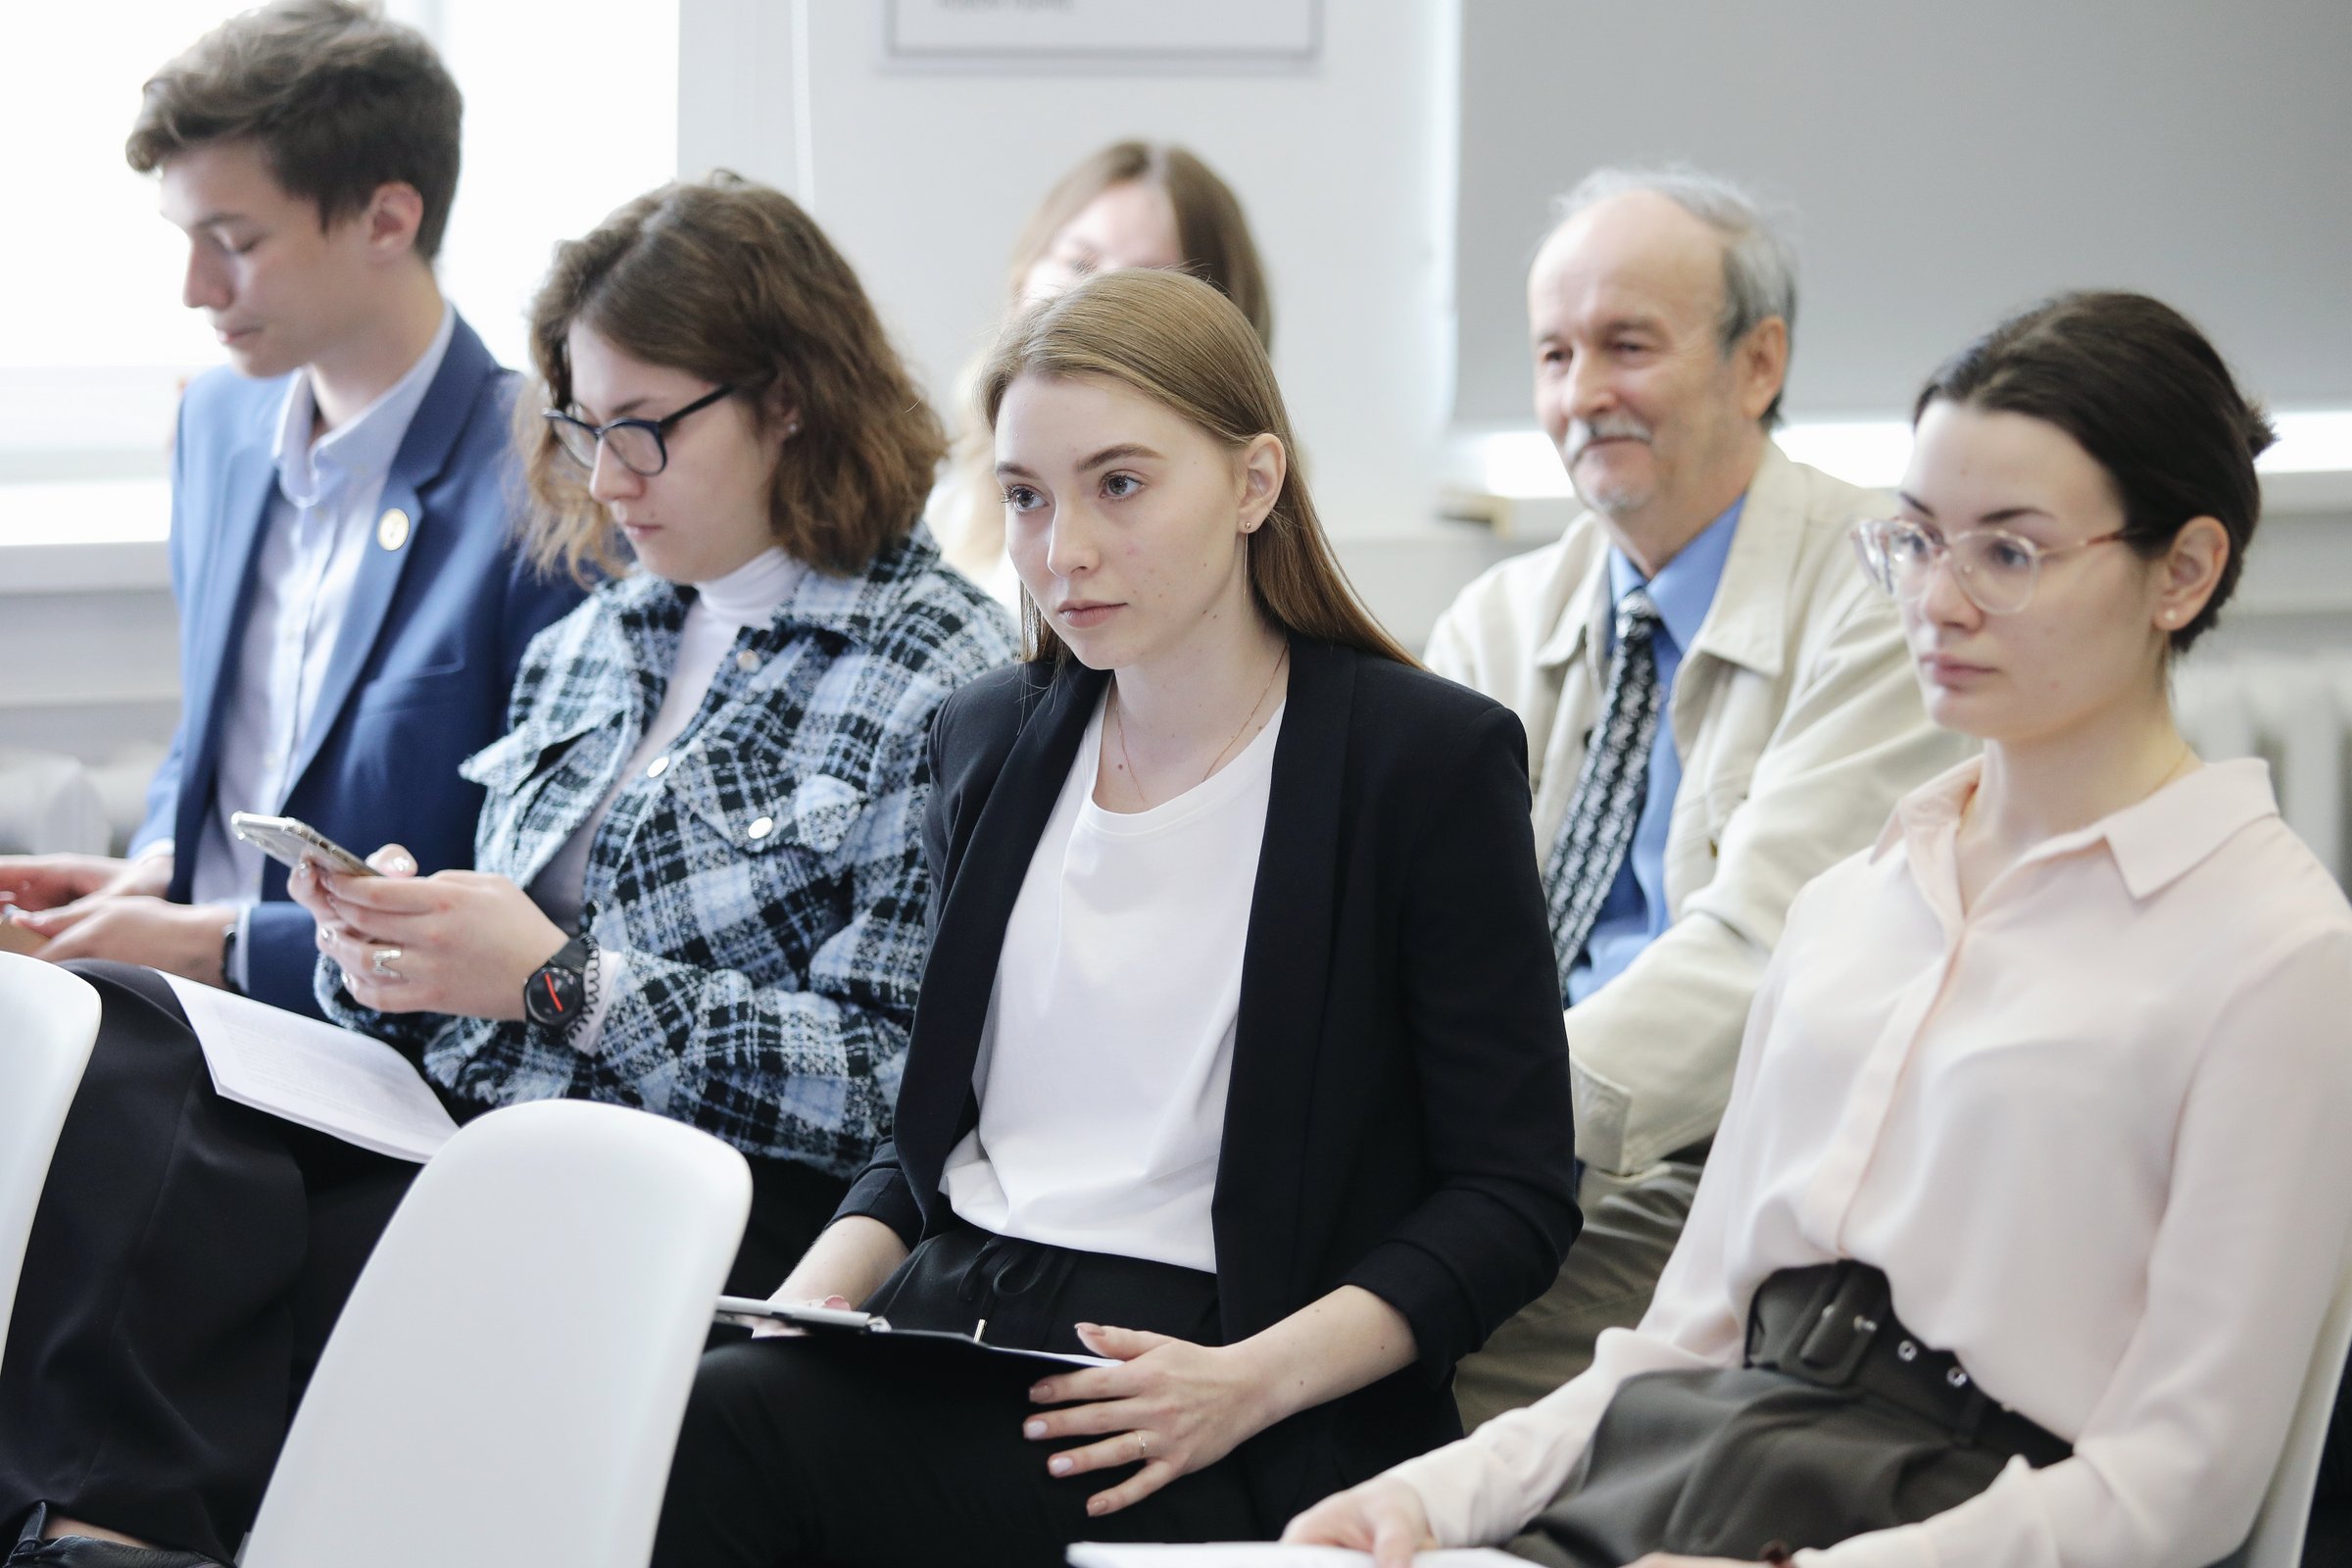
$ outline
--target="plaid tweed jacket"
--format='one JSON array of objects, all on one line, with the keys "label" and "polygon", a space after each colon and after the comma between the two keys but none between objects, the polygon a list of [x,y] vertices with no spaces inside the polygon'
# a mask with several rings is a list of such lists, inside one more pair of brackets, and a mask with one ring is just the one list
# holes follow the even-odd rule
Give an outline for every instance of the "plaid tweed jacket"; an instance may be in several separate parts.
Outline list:
[{"label": "plaid tweed jacket", "polygon": [[[927,949],[928,878],[920,847],[932,715],[957,685],[1015,657],[1006,616],[981,590],[943,566],[927,532],[920,530],[853,578],[810,572],[767,625],[745,631],[658,776],[627,779],[596,833],[584,876],[582,925],[621,963],[599,1032],[578,1048],[530,1024],[424,1014],[384,1014],[358,1005],[323,959],[316,983],[328,1016],[419,1054],[429,1078],[485,1106],[557,1097],[603,1100],[653,1111],[714,1133],[750,1154],[788,1157],[839,1176],[855,1172],[888,1132]],[[476,832],[476,867],[527,886],[606,796],[662,700],[691,592],[643,573],[606,585],[529,645],[510,706],[511,731],[462,765],[489,793]]]}]

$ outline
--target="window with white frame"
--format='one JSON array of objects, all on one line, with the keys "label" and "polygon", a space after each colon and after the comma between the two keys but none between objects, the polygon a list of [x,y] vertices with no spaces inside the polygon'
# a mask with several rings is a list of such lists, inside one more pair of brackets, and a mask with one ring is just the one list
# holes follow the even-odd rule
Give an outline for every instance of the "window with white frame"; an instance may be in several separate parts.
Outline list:
[{"label": "window with white frame", "polygon": [[[122,155],[143,82],[154,70],[240,7],[231,0],[111,0],[106,4],[16,7],[9,20],[13,86],[0,100],[0,143],[12,149],[4,184],[9,243],[0,246],[0,295],[12,308],[0,341],[0,543],[48,524],[7,516],[7,489],[161,478],[179,387],[223,359],[201,314],[179,304],[185,242],[157,213],[154,181],[130,172]],[[393,0],[388,13],[422,29],[440,48],[466,98],[463,173],[439,270],[445,290],[503,362],[523,364],[522,312],[558,241],[583,232],[620,202],[671,176],[676,159],[677,0],[570,0],[561,8],[522,0]],[[131,535],[160,536],[166,519],[142,507]]]}]

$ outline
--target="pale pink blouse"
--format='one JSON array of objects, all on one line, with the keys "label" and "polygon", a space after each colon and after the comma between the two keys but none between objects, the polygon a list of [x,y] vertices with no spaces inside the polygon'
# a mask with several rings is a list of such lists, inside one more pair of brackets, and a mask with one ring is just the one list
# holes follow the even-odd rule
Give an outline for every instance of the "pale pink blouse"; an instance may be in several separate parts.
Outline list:
[{"label": "pale pink blouse", "polygon": [[1392,1472],[1418,1490],[1443,1544],[1506,1540],[1568,1481],[1617,1386],[1639,1372],[1737,1366],[1753,1290],[1772,1272],[1855,1257],[1888,1274],[1896,1314],[1928,1344],[1956,1352],[1985,1393],[2075,1444],[2073,1458],[2038,1471],[2015,1460],[1984,1494],[1932,1519],[1798,1555],[1814,1568],[2197,1568],[2232,1552],[2248,1533],[2277,1459],[2352,1231],[2352,906],[2279,816],[2263,762],[2206,765],[2090,827],[2050,840],[1992,882],[1964,914],[1954,865],[1955,827],[1982,766],[1972,760],[1904,800],[1875,850],[1836,866],[1800,894],[1750,1018],[1729,1108],[1685,1234],[1640,1327],[1603,1335],[1592,1369],[1539,1403]]}]

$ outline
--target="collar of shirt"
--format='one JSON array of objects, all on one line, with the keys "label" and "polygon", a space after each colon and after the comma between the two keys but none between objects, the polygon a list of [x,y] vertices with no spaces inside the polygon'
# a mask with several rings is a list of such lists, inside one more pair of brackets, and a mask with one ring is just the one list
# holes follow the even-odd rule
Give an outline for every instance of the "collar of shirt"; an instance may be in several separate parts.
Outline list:
[{"label": "collar of shirt", "polygon": [[290,377],[272,452],[281,493],[296,508],[318,508],[356,477],[386,474],[414,417],[439,368],[454,334],[455,309],[445,302],[440,323],[427,349],[401,378],[348,422],[312,442],[317,408],[308,367],[300,368]]},{"label": "collar of shirt", "polygon": [[[1677,650],[1689,650],[1699,633],[1720,584],[1745,499],[1744,492],[1651,578],[1644,579],[1639,567],[1613,543],[1607,552],[1612,605],[1620,602],[1636,588],[1645,588],[1660,616],[1663,631]],[[1614,616],[1609,617],[1605,646],[1615,648]]]},{"label": "collar of shirt", "polygon": [[[2248,759],[2205,764],[2162,787],[2148,797],[2084,827],[2049,838],[2018,860],[2021,867],[2083,852],[2103,843],[2131,896],[2144,901],[2195,867],[2250,823],[2278,813],[2267,761]],[[1872,861],[1882,858],[1898,843],[1904,846],[1913,874],[1936,902],[1957,904],[1955,846],[1958,822],[1982,776],[1983,758],[1968,760],[1903,798],[1871,853]]]}]

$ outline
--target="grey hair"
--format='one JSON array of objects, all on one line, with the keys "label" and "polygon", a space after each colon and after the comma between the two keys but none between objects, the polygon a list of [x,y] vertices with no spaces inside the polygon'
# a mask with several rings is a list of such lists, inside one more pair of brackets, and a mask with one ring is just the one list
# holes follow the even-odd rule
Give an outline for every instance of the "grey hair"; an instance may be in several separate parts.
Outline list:
[{"label": "grey hair", "polygon": [[[1716,231],[1723,241],[1724,303],[1718,326],[1721,349],[1726,356],[1758,323],[1778,316],[1789,330],[1792,350],[1796,304],[1796,256],[1783,224],[1743,188],[1729,179],[1681,164],[1659,169],[1605,167],[1592,172],[1553,204],[1554,228],[1600,201],[1635,191],[1648,191],[1666,197]],[[1777,394],[1761,419],[1767,430],[1781,423],[1781,396]]]}]

